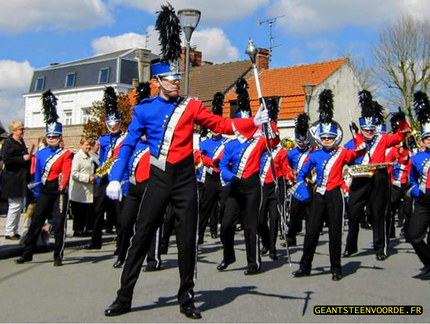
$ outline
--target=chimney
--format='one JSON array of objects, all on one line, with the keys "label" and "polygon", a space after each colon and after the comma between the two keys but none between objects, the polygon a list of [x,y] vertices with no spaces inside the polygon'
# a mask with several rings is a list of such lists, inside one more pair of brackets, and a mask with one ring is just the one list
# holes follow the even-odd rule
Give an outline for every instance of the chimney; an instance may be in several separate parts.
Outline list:
[{"label": "chimney", "polygon": [[269,50],[264,48],[258,48],[257,59],[257,66],[259,70],[266,69],[270,68],[269,67]]},{"label": "chimney", "polygon": [[[197,50],[196,46],[192,46],[191,48],[190,46],[190,67],[194,67],[203,65],[202,64],[202,52]],[[182,47],[181,62],[181,71],[185,71],[186,55],[186,47]]]}]

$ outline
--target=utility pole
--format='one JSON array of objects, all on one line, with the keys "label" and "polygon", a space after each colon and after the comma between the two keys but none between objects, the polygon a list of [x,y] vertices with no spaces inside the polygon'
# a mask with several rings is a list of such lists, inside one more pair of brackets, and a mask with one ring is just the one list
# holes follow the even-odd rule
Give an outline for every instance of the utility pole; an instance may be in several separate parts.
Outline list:
[{"label": "utility pole", "polygon": [[261,21],[260,19],[259,24],[260,26],[265,23],[268,23],[269,27],[269,62],[271,62],[272,53],[272,49],[276,47],[282,46],[282,44],[279,44],[274,46],[273,43],[273,39],[277,37],[273,37],[272,34],[273,23],[277,21],[276,20],[285,16],[286,15],[284,15],[276,17]]}]

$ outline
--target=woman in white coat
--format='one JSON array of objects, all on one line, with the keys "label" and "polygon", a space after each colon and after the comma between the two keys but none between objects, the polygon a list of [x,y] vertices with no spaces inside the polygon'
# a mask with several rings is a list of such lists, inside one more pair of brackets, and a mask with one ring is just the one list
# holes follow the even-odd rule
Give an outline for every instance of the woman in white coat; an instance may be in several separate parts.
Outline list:
[{"label": "woman in white coat", "polygon": [[74,233],[73,236],[87,236],[85,229],[86,220],[89,216],[90,209],[93,202],[93,191],[95,180],[94,171],[94,166],[91,160],[89,153],[91,147],[89,138],[82,137],[80,142],[81,148],[75,155],[73,159],[69,191],[69,198],[72,204],[73,220],[73,229]]}]

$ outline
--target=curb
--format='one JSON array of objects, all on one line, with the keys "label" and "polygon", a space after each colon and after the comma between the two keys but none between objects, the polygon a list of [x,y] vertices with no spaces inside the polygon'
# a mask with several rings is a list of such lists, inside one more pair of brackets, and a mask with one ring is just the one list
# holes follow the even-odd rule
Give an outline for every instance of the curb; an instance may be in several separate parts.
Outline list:
[{"label": "curb", "polygon": [[[12,258],[20,256],[23,252],[24,246],[19,244],[12,244],[8,245],[0,246],[0,260]],[[65,241],[65,248],[85,245],[91,242],[91,237],[83,239]],[[102,240],[103,243],[113,242],[117,236],[114,235],[110,237],[103,237]],[[49,247],[53,249],[54,247],[54,243],[50,241]],[[42,253],[47,253],[45,252],[35,252],[35,254]]]}]

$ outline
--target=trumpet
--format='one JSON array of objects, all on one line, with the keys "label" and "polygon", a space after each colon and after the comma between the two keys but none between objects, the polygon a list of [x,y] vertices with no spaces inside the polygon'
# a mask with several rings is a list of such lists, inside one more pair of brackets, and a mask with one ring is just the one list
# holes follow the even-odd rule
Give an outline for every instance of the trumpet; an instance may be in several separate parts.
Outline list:
[{"label": "trumpet", "polygon": [[95,174],[96,177],[101,179],[105,177],[109,172],[111,168],[117,157],[118,156],[114,156],[110,158],[103,164],[103,165],[96,169]]},{"label": "trumpet", "polygon": [[386,168],[395,164],[392,162],[385,162],[383,163],[373,164],[363,165],[359,164],[357,165],[353,165],[347,169],[352,178],[365,177],[371,178],[374,174],[373,170],[374,171]]}]

